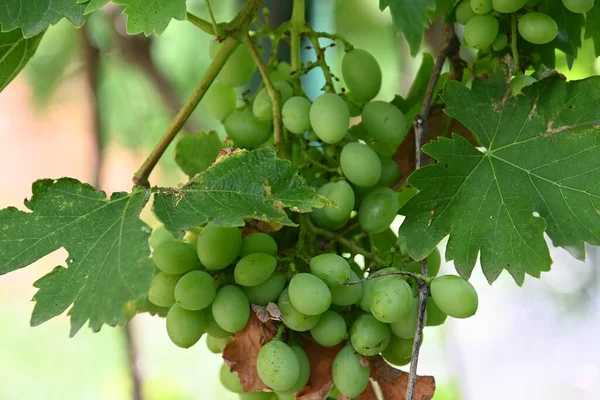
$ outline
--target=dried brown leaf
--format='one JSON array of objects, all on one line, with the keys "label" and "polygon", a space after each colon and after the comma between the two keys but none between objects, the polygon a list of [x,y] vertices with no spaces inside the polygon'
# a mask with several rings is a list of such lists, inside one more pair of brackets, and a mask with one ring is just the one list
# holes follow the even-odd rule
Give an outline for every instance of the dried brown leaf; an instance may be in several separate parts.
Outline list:
[{"label": "dried brown leaf", "polygon": [[223,352],[223,357],[225,362],[231,370],[237,372],[244,391],[268,391],[267,386],[260,380],[256,367],[257,356],[261,349],[263,344],[271,340],[277,332],[277,328],[273,322],[269,321],[262,323],[255,313],[251,313],[250,320],[244,329],[233,336],[234,342],[227,345]]},{"label": "dried brown leaf", "polygon": [[343,348],[343,344],[335,347],[324,347],[316,343],[310,338],[305,338],[303,347],[310,361],[311,374],[307,384],[296,396],[297,400],[325,400],[333,385],[332,369],[333,361],[338,352]]}]

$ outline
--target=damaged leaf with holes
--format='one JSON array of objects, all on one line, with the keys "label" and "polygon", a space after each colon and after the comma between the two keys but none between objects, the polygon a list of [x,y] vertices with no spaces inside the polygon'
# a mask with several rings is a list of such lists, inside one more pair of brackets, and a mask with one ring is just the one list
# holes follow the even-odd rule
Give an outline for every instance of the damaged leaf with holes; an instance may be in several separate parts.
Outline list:
[{"label": "damaged leaf with holes", "polygon": [[130,193],[116,193],[108,200],[105,193],[73,179],[65,178],[57,180],[40,180],[33,184],[33,197],[25,202],[27,212],[10,207],[0,211],[0,276],[27,266],[58,249],[64,248],[68,252],[67,265],[57,267],[34,284],[39,289],[34,297],[35,305],[31,320],[33,326],[43,323],[69,309],[71,320],[71,335],[75,335],[88,320],[92,330],[99,331],[103,324],[115,325],[127,322],[126,303],[145,297],[152,277],[152,265],[149,259],[150,251],[148,244],[149,228],[138,218],[149,197],[149,190],[137,189]]},{"label": "damaged leaf with holes", "polygon": [[448,105],[447,113],[461,122],[473,132],[482,147],[475,148],[458,134],[451,139],[442,138],[425,146],[423,150],[437,160],[437,164],[416,171],[409,179],[409,183],[420,190],[399,212],[407,217],[400,230],[407,238],[408,251],[415,259],[423,259],[445,236],[449,235],[445,259],[453,260],[458,271],[464,277],[470,276],[479,255],[484,274],[491,283],[506,269],[520,285],[526,274],[539,278],[541,272],[549,270],[552,262],[544,236],[545,232],[556,246],[563,247],[579,258],[584,258],[584,243],[600,245],[600,77],[594,77],[579,81],[568,82],[559,74],[552,75],[524,89],[523,94],[516,97],[509,96],[510,68],[505,65],[487,80],[475,80],[471,90],[454,80],[446,84],[443,96]]}]

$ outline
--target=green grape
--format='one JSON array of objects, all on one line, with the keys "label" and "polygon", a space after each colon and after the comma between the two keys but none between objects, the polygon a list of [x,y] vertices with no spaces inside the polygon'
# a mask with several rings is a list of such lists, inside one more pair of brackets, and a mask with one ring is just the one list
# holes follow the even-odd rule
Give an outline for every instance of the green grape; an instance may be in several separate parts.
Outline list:
[{"label": "green grape", "polygon": [[363,187],[369,187],[373,186],[378,182],[381,175],[381,163],[377,154],[370,148],[367,145],[356,142],[352,142],[346,144],[343,148],[340,155],[340,163],[342,171],[347,179],[356,186]]},{"label": "green grape", "polygon": [[478,49],[484,49],[493,44],[499,32],[499,24],[497,18],[490,14],[478,15],[470,19],[465,26],[464,35],[465,40],[468,46]]},{"label": "green grape", "polygon": [[579,14],[585,13],[591,10],[594,6],[596,0],[562,0],[563,5],[570,11],[574,13],[581,13]]},{"label": "green grape", "polygon": [[397,107],[389,103],[382,101],[373,101],[366,104],[362,112],[362,124],[367,132],[375,141],[388,147],[396,148],[403,140],[408,132],[408,124],[405,116]]},{"label": "green grape", "polygon": [[270,78],[273,82],[284,81],[288,81],[292,79],[292,69],[290,64],[284,61],[280,61],[269,73]]},{"label": "green grape", "polygon": [[432,297],[429,297],[426,304],[426,309],[428,317],[426,322],[426,326],[438,326],[443,324],[447,318],[447,314],[440,310]]},{"label": "green grape", "polygon": [[526,86],[533,84],[536,80],[534,77],[522,74],[524,75],[519,75],[514,77],[510,82],[510,91],[512,96],[516,96],[522,93],[522,89]]},{"label": "green grape", "polygon": [[153,229],[148,240],[149,244],[152,249],[155,249],[161,244],[168,241],[176,241],[175,237],[163,226],[165,225],[161,225]]},{"label": "green grape", "polygon": [[282,116],[282,121],[286,129],[295,134],[302,134],[310,128],[310,113],[311,103],[307,98],[299,96],[289,98],[284,104],[281,112]]},{"label": "green grape", "polygon": [[345,54],[342,60],[342,75],[346,86],[352,94],[352,98],[359,102],[369,101],[377,95],[381,87],[382,79],[382,71],[375,57],[367,51],[360,49],[353,49]]},{"label": "green grape", "polygon": [[383,351],[387,346],[391,336],[391,332],[388,325],[378,320],[370,314],[364,314],[357,319],[352,326],[350,333],[350,338],[353,348],[360,354],[366,356],[373,356]]},{"label": "green grape", "polygon": [[300,364],[295,352],[286,344],[280,340],[275,339],[270,341],[261,348],[256,361],[256,369],[262,382],[273,390],[284,391],[291,389],[298,379],[300,375]]},{"label": "green grape", "polygon": [[292,305],[300,312],[307,315],[319,315],[326,311],[331,304],[331,292],[325,283],[316,276],[308,273],[298,273],[291,278],[289,285],[289,295]]},{"label": "green grape", "polygon": [[[332,298],[331,302],[336,305],[343,306],[348,306],[359,303],[362,297],[363,287],[363,283],[347,286],[344,285],[340,286],[330,287],[331,294]],[[351,268],[350,273],[350,277],[348,281],[349,282],[359,281],[358,275]]]},{"label": "green grape", "polygon": [[380,156],[381,168],[381,174],[378,182],[377,183],[378,186],[391,186],[399,180],[401,176],[401,170],[398,164],[392,158]]},{"label": "green grape", "polygon": [[152,255],[152,259],[156,267],[162,271],[172,275],[182,274],[200,267],[200,262],[193,246],[187,243],[180,241],[167,241],[159,245],[154,251]]},{"label": "green grape", "polygon": [[213,337],[221,339],[231,337],[233,333],[225,330],[218,325],[214,318],[211,307],[208,307],[203,310],[206,325],[205,330],[207,334]]},{"label": "green grape", "polygon": [[370,138],[366,130],[362,124],[363,123],[359,123],[355,125],[354,125],[349,128],[349,134],[355,138],[358,139],[365,141],[369,141]]},{"label": "green grape", "polygon": [[362,279],[364,276],[364,272],[362,267],[357,263],[353,260],[348,260],[348,264],[349,264],[351,269],[357,277],[358,278],[359,277]]},{"label": "green grape", "polygon": [[[291,388],[284,392],[277,394],[281,397],[282,394],[295,393],[299,391],[306,386],[310,377],[310,362],[306,353],[300,346],[296,345],[289,346],[294,352],[298,360],[299,366],[299,376],[297,380]],[[295,397],[292,398],[295,399]]]},{"label": "green grape", "polygon": [[446,314],[455,318],[467,318],[472,316],[476,313],[478,306],[478,296],[476,290],[469,282],[458,276],[454,275],[444,275],[434,279],[431,283],[430,287],[432,296],[437,306]]},{"label": "green grape", "polygon": [[176,304],[174,304],[168,311],[166,319],[167,332],[172,342],[176,345],[183,348],[189,348],[195,344],[205,332],[205,321],[204,314],[200,311],[191,311],[183,308]]},{"label": "green grape", "polygon": [[271,255],[263,253],[254,253],[243,257],[236,265],[234,272],[234,277],[236,284],[244,286],[256,286],[266,282],[273,273],[277,265],[277,259]]},{"label": "green grape", "polygon": [[228,136],[232,139],[237,147],[250,148],[257,148],[268,140],[272,133],[272,129],[270,124],[258,120],[251,111],[247,110],[233,112],[230,116],[225,119],[224,126]]},{"label": "green grape", "polygon": [[246,325],[249,319],[250,313],[250,307],[249,302],[245,294],[238,286],[228,285],[221,288],[218,292],[212,304],[212,313],[215,320],[220,327],[225,330],[234,333],[241,331]]},{"label": "green grape", "polygon": [[370,235],[371,246],[374,246],[379,252],[384,253],[390,252],[394,248],[397,246],[398,237],[394,233],[390,228],[378,233]]},{"label": "green grape", "polygon": [[[340,228],[345,225],[346,221],[343,221],[336,223],[330,220],[325,213],[324,207],[323,209],[316,209],[311,212],[311,218],[315,224],[326,229],[331,230],[335,230]],[[331,190],[334,188],[335,184],[334,182],[328,182],[321,186],[317,191],[317,193],[323,196],[328,197]]]},{"label": "green grape", "polygon": [[357,398],[366,389],[369,382],[370,368],[363,366],[359,355],[355,353],[353,347],[348,345],[343,348],[336,356],[333,361],[332,370],[333,381],[338,391],[345,396],[349,398]]},{"label": "green grape", "polygon": [[430,276],[436,276],[439,272],[441,265],[441,254],[438,248],[436,246],[431,253],[427,256],[428,268],[429,277]]},{"label": "green grape", "polygon": [[221,384],[228,390],[235,393],[242,393],[244,392],[239,378],[236,372],[231,371],[227,365],[223,363],[220,369],[219,376]]},{"label": "green grape", "polygon": [[[368,313],[371,313],[370,304],[370,300],[373,286],[376,282],[380,282],[388,278],[386,276],[381,276],[383,277],[372,278],[366,281],[363,285],[363,293],[359,305],[362,310]],[[389,267],[388,268],[384,268],[373,273],[370,275],[377,275],[388,272],[392,272],[399,271],[395,268]]]},{"label": "green grape", "polygon": [[212,302],[216,295],[217,287],[215,280],[207,272],[201,271],[191,271],[180,278],[175,288],[175,297],[177,304],[186,309],[191,310],[200,310],[209,306]]},{"label": "green grape", "polygon": [[241,247],[240,256],[243,257],[250,254],[259,253],[263,253],[275,256],[278,249],[277,244],[274,239],[269,235],[261,232],[257,232],[249,235],[243,238]]},{"label": "green grape", "polygon": [[320,315],[310,316],[302,313],[293,306],[290,300],[288,288],[285,288],[282,292],[277,303],[282,315],[282,320],[285,325],[294,331],[301,332],[307,331],[313,328],[318,322],[320,318]]},{"label": "green grape", "polygon": [[255,305],[265,306],[270,302],[276,302],[284,288],[286,281],[285,275],[280,272],[276,272],[271,275],[267,281],[259,285],[255,286],[245,287],[243,288],[251,304],[257,304]]},{"label": "green grape", "polygon": [[392,335],[389,345],[386,348],[382,353],[385,360],[391,364],[398,366],[403,366],[411,362],[411,358],[414,339],[403,339]]},{"label": "green grape", "polygon": [[220,82],[213,82],[213,83],[205,94],[204,100],[210,114],[218,121],[222,121],[235,111],[237,104],[237,93],[235,89]]},{"label": "green grape", "polygon": [[[217,77],[217,80],[229,86],[234,87],[242,86],[248,82],[256,69],[256,64],[249,51],[246,46],[239,45],[232,53],[225,64],[220,71]],[[215,57],[222,44],[217,41],[211,41],[209,48],[209,54],[211,58]]]},{"label": "green grape", "polygon": [[538,12],[528,12],[520,17],[518,21],[518,30],[522,37],[527,41],[534,44],[545,44],[550,42],[558,35],[558,27],[553,18],[546,14]]},{"label": "green grape", "polygon": [[347,132],[350,121],[350,115],[348,107],[342,98],[335,94],[331,93],[325,93],[315,99],[311,106],[309,116],[312,129],[321,140],[326,143],[333,144],[338,142],[343,139]]},{"label": "green grape", "polygon": [[377,233],[385,231],[395,219],[399,206],[398,198],[396,192],[390,188],[384,187],[380,187],[375,189],[365,197],[359,209],[358,218],[360,225],[365,231],[372,233]]},{"label": "green grape", "polygon": [[341,180],[332,184],[328,192],[327,197],[336,203],[337,207],[327,206],[323,209],[325,216],[328,220],[337,225],[340,224],[345,224],[350,218],[350,214],[354,208],[355,202],[355,196],[352,187],[345,181]]},{"label": "green grape", "polygon": [[159,272],[153,277],[148,294],[148,300],[152,303],[160,307],[169,307],[175,303],[175,298],[174,293],[177,282],[180,279],[180,275],[171,275],[163,272]]},{"label": "green grape", "polygon": [[370,300],[370,308],[371,312],[376,319],[382,322],[391,323],[402,319],[405,315],[409,313],[413,304],[413,294],[410,285],[403,279],[399,276],[390,276],[385,279],[381,279],[371,287]]},{"label": "green grape", "polygon": [[492,48],[494,51],[498,51],[502,50],[506,47],[508,43],[508,39],[506,34],[502,33],[499,33],[496,38],[492,44]]},{"label": "green grape", "polygon": [[219,270],[224,268],[231,264],[239,254],[242,244],[242,239],[240,230],[235,227],[223,227],[212,224],[208,224],[199,235],[197,243],[197,252],[201,262],[208,270]]},{"label": "green grape", "polygon": [[336,254],[330,253],[326,253],[313,257],[310,261],[310,272],[326,283],[330,288],[341,287],[340,282],[349,282],[352,278],[351,269],[346,259]]},{"label": "green grape", "polygon": [[491,12],[493,8],[492,4],[492,0],[470,0],[470,4],[473,11],[477,14],[487,14]]},{"label": "green grape", "polygon": [[[403,339],[410,339],[414,338],[416,327],[418,315],[419,305],[419,298],[414,298],[411,306],[408,313],[402,316],[401,319],[394,322],[390,324],[390,328],[395,336],[399,337]],[[426,322],[428,317],[425,311],[424,321]]]},{"label": "green grape", "polygon": [[218,338],[208,335],[207,335],[206,339],[206,343],[207,347],[212,353],[217,354],[222,353],[224,349],[227,345],[228,344],[233,342],[233,339],[229,337],[225,338]]},{"label": "green grape", "polygon": [[507,14],[514,13],[519,10],[527,4],[527,0],[492,0],[492,5],[494,10],[500,13],[505,13]]},{"label": "green grape", "polygon": [[196,247],[198,237],[202,229],[202,227],[195,227],[190,229],[185,233],[184,238],[183,240],[187,243],[188,243]]},{"label": "green grape", "polygon": [[[271,121],[273,118],[273,106],[268,92],[266,86],[257,93],[253,103],[253,112],[256,118],[260,121]],[[293,93],[292,87],[286,82],[280,81],[274,83],[274,87],[280,94],[280,104],[283,104],[292,97]]]},{"label": "green grape", "polygon": [[477,15],[471,7],[470,0],[462,0],[457,6],[455,10],[455,15],[456,21],[460,24],[465,25],[473,16]]},{"label": "green grape", "polygon": [[318,324],[310,330],[313,339],[319,344],[327,347],[336,345],[340,343],[346,338],[347,328],[344,318],[339,314],[332,310],[328,310],[322,314]]},{"label": "green grape", "polygon": [[526,4],[529,7],[534,7],[538,5],[542,0],[528,0]]}]

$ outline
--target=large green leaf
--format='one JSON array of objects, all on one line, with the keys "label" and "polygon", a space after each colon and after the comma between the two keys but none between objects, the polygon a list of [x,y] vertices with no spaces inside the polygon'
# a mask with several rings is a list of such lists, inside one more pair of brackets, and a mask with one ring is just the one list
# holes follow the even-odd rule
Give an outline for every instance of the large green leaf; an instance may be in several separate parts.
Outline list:
[{"label": "large green leaf", "polygon": [[24,212],[12,207],[0,211],[0,275],[22,268],[60,248],[68,250],[67,267],[59,266],[35,283],[39,290],[34,297],[36,303],[30,324],[36,326],[62,313],[72,304],[70,312],[72,336],[89,320],[90,327],[96,332],[105,323],[112,325],[123,324],[127,321],[124,304],[142,297],[147,293],[152,275],[152,265],[149,259],[150,253],[148,243],[149,229],[138,217],[149,196],[148,190],[137,190],[130,194],[116,192],[108,201],[105,193],[73,179],[65,178],[58,180],[41,180],[34,183],[32,198],[24,203],[31,212]]},{"label": "large green leaf", "polygon": [[13,80],[24,67],[37,49],[41,39],[44,33],[43,32],[31,38],[24,38],[20,30],[12,30],[14,31],[4,33],[0,31],[0,92]]},{"label": "large green leaf", "polygon": [[294,225],[285,212],[285,207],[297,212],[309,212],[314,208],[323,207],[327,202],[297,174],[290,162],[277,158],[273,148],[263,148],[254,151],[239,150],[229,155],[219,158],[213,166],[196,176],[180,190],[168,189],[159,189],[154,202],[154,212],[169,230],[180,231],[210,221],[227,226],[243,226],[245,218],[250,218],[289,225]]},{"label": "large green leaf", "polygon": [[0,25],[3,31],[11,31],[21,27],[24,37],[31,37],[40,33],[50,25],[53,25],[63,18],[67,18],[74,25],[78,27],[82,26],[85,21],[84,12],[86,8],[86,4],[78,4],[76,0],[9,0],[0,5]]},{"label": "large green leaf", "polygon": [[186,0],[113,0],[113,2],[124,5],[126,9],[122,12],[128,16],[126,26],[128,34],[136,34],[143,33],[148,36],[155,32],[159,35],[163,33],[172,19],[185,20],[187,17]]},{"label": "large green leaf", "polygon": [[410,48],[411,55],[415,56],[419,51],[425,30],[428,24],[428,15],[431,10],[435,10],[436,6],[436,0],[380,0],[380,8],[383,12],[389,6],[395,28],[398,32],[402,33]]},{"label": "large green leaf", "polygon": [[600,245],[600,77],[566,83],[557,73],[523,90],[525,94],[510,98],[508,85],[511,75],[505,65],[488,80],[475,80],[472,90],[456,82],[447,82],[443,96],[448,105],[447,112],[473,131],[484,148],[476,149],[458,134],[451,139],[441,139],[425,146],[424,151],[438,160],[437,164],[418,170],[409,179],[409,183],[421,190],[400,212],[407,217],[399,232],[406,237],[409,252],[415,259],[423,259],[445,235],[450,235],[446,256],[447,260],[453,260],[458,271],[464,277],[469,277],[479,254],[484,273],[491,283],[505,268],[520,285],[526,273],[536,277],[550,268],[551,261],[544,237],[544,230],[556,246],[564,247],[579,256],[584,256],[584,242]]}]

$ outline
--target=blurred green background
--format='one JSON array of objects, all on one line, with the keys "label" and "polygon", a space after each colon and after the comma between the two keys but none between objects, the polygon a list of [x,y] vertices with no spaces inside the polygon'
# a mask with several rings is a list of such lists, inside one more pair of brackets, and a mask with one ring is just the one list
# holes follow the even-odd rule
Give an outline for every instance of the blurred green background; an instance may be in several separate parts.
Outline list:
[{"label": "blurred green background", "polygon": [[[599,330],[597,252],[591,248],[587,263],[577,262],[560,251],[554,251],[555,267],[541,282],[529,279],[521,290],[505,275],[491,288],[479,273],[473,278],[482,300],[477,316],[468,321],[451,321],[442,328],[427,328],[419,373],[436,375],[438,386],[435,400],[482,399],[600,399],[600,346],[592,338]],[[163,36],[123,42],[124,20],[113,10],[93,14],[87,26],[90,44],[101,53],[98,95],[104,164],[99,183],[108,192],[130,189],[132,173],[164,132],[174,112],[174,105],[184,101],[209,65],[207,46],[212,38],[185,21],[173,21]],[[0,172],[0,208],[22,204],[22,199],[30,195],[30,185],[35,179],[68,175],[87,181],[94,179],[94,130],[90,87],[85,77],[84,34],[64,21],[50,28],[25,72],[0,95],[0,150],[3,156]],[[0,400],[60,400],[131,399],[131,387],[124,329],[105,327],[96,335],[86,328],[69,340],[68,318],[64,315],[36,328],[28,327],[34,289],[31,283],[65,260],[65,251],[60,251],[23,270],[0,278]],[[146,400],[233,399],[238,397],[225,391],[217,381],[221,357],[208,352],[203,339],[190,350],[181,350],[170,343],[162,319],[140,314],[131,322],[137,348],[137,366],[143,379],[143,392]],[[389,12],[380,12],[376,0],[315,0],[310,7],[311,19],[317,29],[336,31],[356,46],[372,52],[382,65],[384,82],[378,98],[391,101],[395,93],[405,94],[419,65],[420,57],[410,58],[403,40],[394,35]],[[570,79],[579,79],[598,73],[598,63],[587,40],[572,70],[566,69],[566,60],[559,55],[559,70]],[[176,169],[171,147],[151,179],[154,184],[174,186],[184,181],[184,175]],[[196,128],[222,130],[220,125],[209,116],[202,102],[191,121]],[[218,21],[226,21],[235,14],[236,0],[213,1]],[[273,0],[273,19],[288,14],[292,0]],[[305,82],[308,95],[317,93],[321,78],[315,70]],[[339,71],[341,46],[326,51],[334,72]],[[204,2],[187,0],[190,10],[203,17],[208,17]],[[464,57],[473,59],[474,53],[464,49]],[[140,54],[127,50],[130,44],[140,50]],[[155,224],[151,214],[145,214],[148,223]],[[427,42],[423,51],[436,51]]]}]

